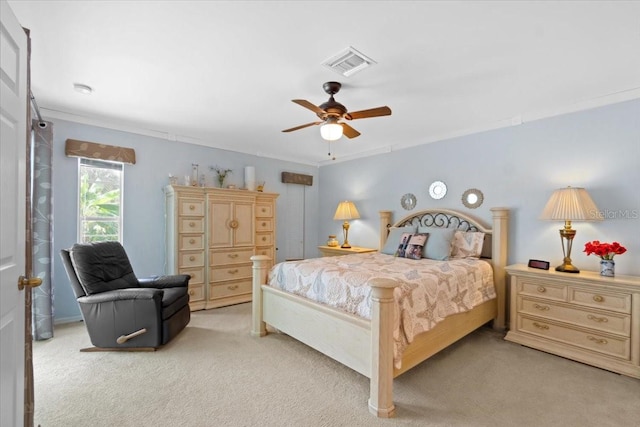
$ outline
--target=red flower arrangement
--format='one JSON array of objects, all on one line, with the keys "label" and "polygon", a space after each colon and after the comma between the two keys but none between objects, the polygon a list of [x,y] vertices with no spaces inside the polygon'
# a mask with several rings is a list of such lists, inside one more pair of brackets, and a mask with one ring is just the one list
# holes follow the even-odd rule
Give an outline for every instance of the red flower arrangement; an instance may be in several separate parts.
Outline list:
[{"label": "red flower arrangement", "polygon": [[586,243],[584,251],[587,255],[595,254],[604,260],[613,260],[614,256],[623,254],[628,250],[617,242],[609,243],[602,243],[596,240],[591,242]]}]

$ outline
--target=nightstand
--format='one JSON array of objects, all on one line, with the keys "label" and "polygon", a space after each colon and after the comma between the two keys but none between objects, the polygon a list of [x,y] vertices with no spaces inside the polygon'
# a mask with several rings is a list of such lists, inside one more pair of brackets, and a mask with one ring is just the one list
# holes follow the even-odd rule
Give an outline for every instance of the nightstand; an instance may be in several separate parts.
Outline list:
[{"label": "nightstand", "polygon": [[597,272],[585,271],[575,274],[529,268],[525,265],[513,265],[506,268],[510,278],[510,330],[504,339],[520,344],[632,377],[640,378],[640,277],[628,276],[602,277]]},{"label": "nightstand", "polygon": [[318,246],[319,251],[323,257],[332,256],[338,256],[359,253],[366,253],[377,252],[377,249],[360,247],[342,248],[339,246],[334,247],[326,246]]}]

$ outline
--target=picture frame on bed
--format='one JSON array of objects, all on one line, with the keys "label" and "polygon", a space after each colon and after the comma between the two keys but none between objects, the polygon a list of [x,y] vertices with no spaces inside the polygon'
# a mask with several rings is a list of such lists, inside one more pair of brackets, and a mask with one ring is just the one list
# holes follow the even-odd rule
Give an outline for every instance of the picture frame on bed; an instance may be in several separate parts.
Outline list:
[{"label": "picture frame on bed", "polygon": [[509,212],[507,208],[492,208],[492,227],[485,226],[482,222],[458,211],[445,209],[420,211],[407,216],[394,223],[391,211],[380,211],[380,248],[384,247],[390,227],[412,226],[453,228],[457,230],[483,232],[487,236],[483,253],[493,270],[493,278],[496,298],[488,300],[467,311],[448,316],[429,330],[416,336],[403,352],[400,367],[394,364],[394,289],[400,284],[395,280],[381,277],[373,278],[367,282],[371,289],[371,319],[366,319],[268,285],[269,258],[262,256],[253,256],[253,282],[252,335],[261,337],[267,334],[266,324],[302,342],[371,379],[368,406],[371,413],[379,417],[392,417],[396,411],[393,401],[393,379],[485,324],[492,321],[494,329],[503,330],[505,325],[505,308],[508,222]]}]

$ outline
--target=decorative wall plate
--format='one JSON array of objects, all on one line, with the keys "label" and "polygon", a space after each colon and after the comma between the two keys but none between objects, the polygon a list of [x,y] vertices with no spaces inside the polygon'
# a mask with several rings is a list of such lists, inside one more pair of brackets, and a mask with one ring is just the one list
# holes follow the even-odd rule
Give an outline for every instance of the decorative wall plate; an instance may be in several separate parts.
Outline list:
[{"label": "decorative wall plate", "polygon": [[447,188],[444,182],[440,181],[435,181],[430,185],[429,190],[429,192],[430,196],[434,199],[441,199],[446,195],[447,189]]},{"label": "decorative wall plate", "polygon": [[467,208],[474,209],[482,205],[483,201],[483,193],[478,189],[471,188],[465,191],[462,196],[462,202]]},{"label": "decorative wall plate", "polygon": [[409,210],[413,209],[416,205],[417,200],[415,195],[410,193],[406,193],[408,194],[403,195],[401,199],[401,205],[404,209]]}]

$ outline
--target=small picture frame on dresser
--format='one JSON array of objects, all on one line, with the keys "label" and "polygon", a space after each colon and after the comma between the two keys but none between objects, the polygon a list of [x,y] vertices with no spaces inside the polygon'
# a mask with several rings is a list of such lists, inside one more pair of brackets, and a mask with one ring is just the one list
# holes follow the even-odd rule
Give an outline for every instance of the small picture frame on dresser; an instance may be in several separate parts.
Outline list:
[{"label": "small picture frame on dresser", "polygon": [[550,263],[547,261],[538,260],[530,259],[528,263],[528,267],[533,268],[541,269],[545,270],[549,270]]}]

